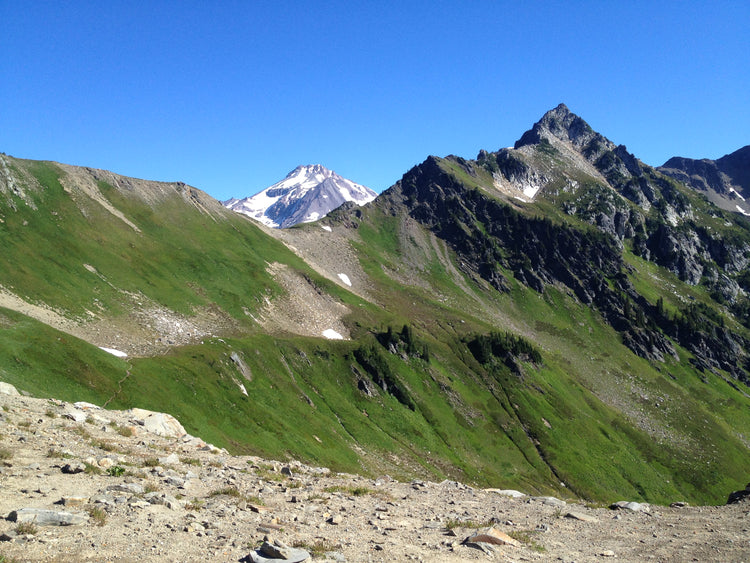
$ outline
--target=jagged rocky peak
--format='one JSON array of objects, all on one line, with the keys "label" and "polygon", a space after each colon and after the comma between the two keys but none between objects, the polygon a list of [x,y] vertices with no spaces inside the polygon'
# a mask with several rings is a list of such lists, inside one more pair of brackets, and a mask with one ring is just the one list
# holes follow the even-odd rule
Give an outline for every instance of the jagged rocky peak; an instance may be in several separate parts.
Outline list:
[{"label": "jagged rocky peak", "polygon": [[565,104],[561,103],[555,108],[549,111],[528,131],[513,145],[517,149],[527,145],[538,144],[544,140],[551,142],[557,139],[572,144],[577,150],[581,150],[595,140],[607,150],[611,150],[616,147],[613,143],[596,132],[579,116],[571,112]]},{"label": "jagged rocky peak", "polygon": [[373,190],[344,178],[331,170],[319,164],[298,166],[290,172],[284,179],[254,195],[243,199],[231,199],[223,203],[226,207],[249,216],[273,228],[287,228],[299,223],[318,220],[334,209],[346,202],[353,202],[358,205],[362,205],[374,199],[377,195]]}]

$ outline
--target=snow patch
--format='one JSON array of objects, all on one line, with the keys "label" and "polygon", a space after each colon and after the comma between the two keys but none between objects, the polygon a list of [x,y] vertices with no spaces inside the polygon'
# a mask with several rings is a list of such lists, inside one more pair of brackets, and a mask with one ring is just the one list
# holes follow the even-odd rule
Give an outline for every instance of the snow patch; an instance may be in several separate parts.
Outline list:
[{"label": "snow patch", "polygon": [[735,205],[736,209],[742,214],[746,216],[750,216],[750,213],[747,212],[738,205]]},{"label": "snow patch", "polygon": [[350,278],[345,274],[341,273],[339,273],[338,276],[341,280],[342,282],[351,287],[352,285]]},{"label": "snow patch", "polygon": [[239,383],[238,385],[243,395],[248,396],[248,394],[244,385],[245,384]]},{"label": "snow patch", "polygon": [[738,192],[733,188],[730,187],[729,190],[730,192],[743,201],[745,201],[745,198]]},{"label": "snow patch", "polygon": [[115,349],[103,347],[99,347],[100,349],[113,355],[119,357],[123,357],[121,358],[128,357],[126,353]]},{"label": "snow patch", "polygon": [[329,226],[325,225],[321,225],[321,228],[326,231],[328,232],[332,232],[332,228]]},{"label": "snow patch", "polygon": [[542,186],[535,186],[529,185],[523,188],[523,194],[527,197],[531,199],[533,199],[541,187]]},{"label": "snow patch", "polygon": [[334,330],[332,329],[326,329],[322,334],[325,338],[329,339],[338,340],[343,340],[343,336]]}]

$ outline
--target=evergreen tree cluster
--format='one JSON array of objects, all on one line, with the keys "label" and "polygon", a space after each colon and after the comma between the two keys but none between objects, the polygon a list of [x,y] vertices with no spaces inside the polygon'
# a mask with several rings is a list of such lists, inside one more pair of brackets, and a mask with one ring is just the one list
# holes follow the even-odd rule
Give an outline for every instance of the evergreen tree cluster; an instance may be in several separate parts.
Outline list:
[{"label": "evergreen tree cluster", "polygon": [[400,332],[396,332],[390,324],[385,332],[378,334],[377,338],[381,345],[390,351],[395,352],[401,352],[410,357],[417,357],[429,363],[430,359],[429,346],[416,337],[410,324],[404,324]]},{"label": "evergreen tree cluster", "polygon": [[354,350],[354,358],[370,376],[373,382],[377,385],[384,391],[390,394],[394,397],[401,403],[413,411],[416,410],[416,405],[405,387],[396,376],[391,369],[386,359],[376,346],[372,345],[364,345]]}]

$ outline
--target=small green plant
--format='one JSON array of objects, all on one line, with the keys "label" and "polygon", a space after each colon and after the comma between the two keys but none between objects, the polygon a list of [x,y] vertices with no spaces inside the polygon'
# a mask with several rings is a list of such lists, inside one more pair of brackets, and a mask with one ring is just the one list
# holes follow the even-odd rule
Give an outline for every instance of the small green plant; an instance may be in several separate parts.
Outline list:
[{"label": "small green plant", "polygon": [[210,492],[208,496],[211,497],[224,495],[233,497],[237,498],[242,497],[242,495],[239,490],[235,487],[230,486],[221,489],[217,489]]},{"label": "small green plant", "polygon": [[143,461],[143,466],[146,467],[155,467],[160,465],[158,459],[159,458],[153,457],[149,458],[148,458]]},{"label": "small green plant", "polygon": [[474,520],[466,520],[450,519],[444,525],[446,529],[451,530],[458,528],[465,528],[476,529],[493,526],[495,522],[491,519],[486,521],[479,522]]},{"label": "small green plant", "polygon": [[38,529],[34,523],[30,522],[21,522],[16,526],[15,531],[18,535],[35,535],[38,533]]},{"label": "small green plant", "polygon": [[527,545],[532,549],[539,552],[547,551],[545,547],[538,543],[533,539],[533,534],[537,533],[537,532],[526,530],[514,530],[507,533],[512,538],[518,541]]},{"label": "small green plant", "polygon": [[101,475],[103,470],[99,467],[90,463],[84,461],[84,467],[85,465],[84,473],[90,475]]},{"label": "small green plant", "polygon": [[83,438],[87,439],[91,439],[91,435],[86,428],[85,428],[81,426],[76,426],[71,430],[76,434],[77,434]]},{"label": "small green plant", "polygon": [[134,432],[132,427],[128,426],[122,426],[118,425],[115,421],[110,422],[110,427],[119,435],[123,437],[129,437],[133,436]]},{"label": "small green plant", "polygon": [[14,453],[10,450],[6,448],[0,448],[0,460],[7,460],[12,458]]},{"label": "small green plant", "polygon": [[366,487],[348,487],[336,485],[323,488],[324,492],[333,493],[339,492],[347,494],[353,496],[362,496],[375,493],[375,491]]},{"label": "small green plant", "polygon": [[57,416],[56,412],[53,410],[48,408],[45,412],[45,415],[49,418],[56,418]]},{"label": "small green plant", "polygon": [[328,540],[319,540],[312,543],[301,540],[297,540],[292,545],[292,547],[304,549],[310,553],[314,558],[323,557],[328,552],[335,551],[340,548],[340,546]]},{"label": "small green plant", "polygon": [[48,449],[46,456],[48,458],[70,459],[74,457],[74,456],[68,453],[63,452],[52,447]]},{"label": "small green plant", "polygon": [[144,489],[144,494],[147,494],[153,492],[157,492],[160,490],[158,486],[151,482],[149,482],[145,484]]},{"label": "small green plant", "polygon": [[96,506],[88,509],[87,511],[89,515],[94,524],[98,526],[102,526],[106,523],[107,515],[106,511],[100,507]]},{"label": "small green plant", "polygon": [[202,465],[200,459],[194,458],[181,457],[180,462],[184,464],[194,466],[198,466]]},{"label": "small green plant", "polygon": [[203,507],[204,503],[205,502],[199,499],[195,498],[185,505],[186,510],[198,511]]},{"label": "small green plant", "polygon": [[102,440],[98,441],[96,441],[91,444],[107,452],[112,452],[116,451],[116,449],[115,445],[110,442]]},{"label": "small green plant", "polygon": [[28,428],[31,426],[31,422],[27,420],[23,420],[25,421],[20,421],[16,424],[20,427],[24,428]]},{"label": "small green plant", "polygon": [[108,476],[118,477],[122,476],[125,472],[125,469],[118,465],[108,467],[106,471]]}]

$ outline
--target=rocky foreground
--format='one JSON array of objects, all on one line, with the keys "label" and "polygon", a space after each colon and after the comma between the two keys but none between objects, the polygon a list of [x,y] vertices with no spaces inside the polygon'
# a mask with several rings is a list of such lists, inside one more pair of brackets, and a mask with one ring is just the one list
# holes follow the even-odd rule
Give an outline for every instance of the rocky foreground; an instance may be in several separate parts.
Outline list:
[{"label": "rocky foreground", "polygon": [[266,461],[256,457],[230,455],[189,435],[171,416],[141,410],[109,411],[84,403],[73,404],[18,395],[12,386],[0,385],[0,563],[23,561],[203,561],[329,561],[334,562],[401,561],[447,562],[470,561],[653,561],[750,561],[750,505],[744,492],[734,493],[735,503],[720,507],[654,506],[622,501],[617,509],[592,507],[551,497],[530,497],[513,490],[477,489],[453,481],[399,483],[386,476],[374,479],[305,466],[297,462]]}]

